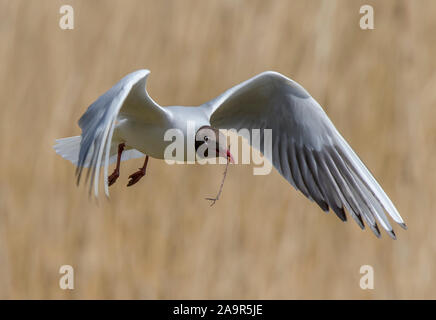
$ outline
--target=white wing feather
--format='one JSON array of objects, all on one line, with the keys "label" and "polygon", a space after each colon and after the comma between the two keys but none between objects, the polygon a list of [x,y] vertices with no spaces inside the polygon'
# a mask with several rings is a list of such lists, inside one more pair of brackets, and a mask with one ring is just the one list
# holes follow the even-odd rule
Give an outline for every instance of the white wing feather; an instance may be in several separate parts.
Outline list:
[{"label": "white wing feather", "polygon": [[120,112],[133,115],[139,119],[156,123],[164,122],[168,115],[166,111],[154,102],[149,96],[146,90],[146,80],[149,74],[149,70],[139,70],[126,76],[100,97],[91,105],[80,119],[79,124],[82,130],[80,149],[77,165],[77,183],[80,182],[82,171],[84,167],[89,167],[87,177],[91,179],[90,186],[94,185],[94,194],[98,197],[99,174],[103,156],[104,153],[104,183],[106,196],[108,193],[108,184],[107,180],[108,172],[108,166],[110,162],[110,149],[116,120]]},{"label": "white wing feather", "polygon": [[[302,86],[290,79],[276,72],[264,72],[230,89],[218,97],[202,106],[203,111],[210,117],[212,127],[238,130],[242,128],[253,129],[272,129],[272,159],[269,159],[284,178],[307,197],[318,204],[324,211],[333,210],[341,220],[346,221],[345,208],[363,230],[365,221],[379,238],[380,234],[377,224],[377,220],[391,237],[395,238],[394,232],[385,214],[385,209],[397,224],[405,228],[405,224],[394,205],[369,171],[340,134],[321,107]],[[261,134],[259,151],[264,152],[264,138]]]}]

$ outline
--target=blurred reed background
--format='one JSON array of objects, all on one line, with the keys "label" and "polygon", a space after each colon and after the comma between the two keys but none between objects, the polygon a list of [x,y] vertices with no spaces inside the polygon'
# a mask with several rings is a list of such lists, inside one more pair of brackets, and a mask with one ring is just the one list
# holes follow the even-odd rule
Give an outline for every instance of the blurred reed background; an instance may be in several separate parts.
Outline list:
[{"label": "blurred reed background", "polygon": [[[436,243],[435,239],[436,133],[435,127],[436,79],[436,1],[372,1],[208,0],[158,1],[0,0],[0,298],[267,298],[394,298],[436,298]],[[143,163],[141,158],[123,163],[121,177],[111,189],[111,200],[101,199],[98,206],[88,199],[86,190],[75,186],[73,165],[57,156],[52,148],[55,138],[80,134],[77,121],[89,104],[126,74],[142,67],[152,71],[148,84],[150,94],[161,105],[199,105],[234,85],[265,70],[276,70],[298,81],[318,100],[338,128],[374,174],[398,208],[410,228],[406,231],[396,228],[398,240],[393,242],[385,233],[379,241],[367,230],[362,232],[352,220],[344,224],[331,213],[326,214],[296,191],[275,171],[268,176],[253,176],[251,165],[231,166],[221,199],[212,209],[204,197],[216,194],[224,166],[167,165],[162,161],[151,161],[146,178],[132,188],[126,188],[127,176]],[[359,7],[364,4],[374,5],[376,30],[364,31],[359,28]],[[71,264],[75,270],[75,290],[65,292],[59,288],[59,266]],[[359,286],[359,267],[366,264],[373,265],[375,272],[375,290],[362,291]],[[66,31],[59,29],[59,7],[64,4],[71,4],[75,11],[75,29]]]}]

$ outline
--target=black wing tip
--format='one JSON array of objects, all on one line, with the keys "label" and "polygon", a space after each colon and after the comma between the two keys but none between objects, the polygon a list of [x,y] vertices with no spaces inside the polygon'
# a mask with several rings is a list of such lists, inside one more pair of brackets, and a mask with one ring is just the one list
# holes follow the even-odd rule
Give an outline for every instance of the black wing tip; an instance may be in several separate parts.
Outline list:
[{"label": "black wing tip", "polygon": [[389,230],[391,231],[388,231],[389,236],[394,240],[398,240],[397,239],[396,235],[393,230]]},{"label": "black wing tip", "polygon": [[82,172],[83,168],[78,166],[76,169],[76,174],[75,172],[76,178],[76,186],[79,186],[80,184]]},{"label": "black wing tip", "polygon": [[400,226],[405,230],[409,229],[408,228],[407,225],[403,222],[404,223],[399,223]]},{"label": "black wing tip", "polygon": [[377,238],[381,238],[381,233],[377,224],[375,222],[375,224],[370,226],[371,228],[371,229],[376,236]]},{"label": "black wing tip", "polygon": [[321,200],[322,201],[316,201],[316,202],[323,211],[327,213],[329,212],[329,206],[326,202]]},{"label": "black wing tip", "polygon": [[[372,226],[371,227],[370,225],[371,229],[376,236],[376,237],[380,239],[381,237],[381,233],[379,228],[377,224],[376,224]],[[386,231],[390,237],[391,238],[394,240],[397,240],[396,234],[395,234],[394,230],[386,230]]]},{"label": "black wing tip", "polygon": [[361,215],[356,213],[356,217],[359,222],[358,223],[358,224],[363,231],[365,229],[365,225],[361,216]]},{"label": "black wing tip", "polygon": [[356,223],[361,229],[361,230],[365,230],[365,226],[363,222],[362,220],[361,222],[361,217],[353,214],[351,214],[352,217]]},{"label": "black wing tip", "polygon": [[347,222],[347,218],[343,207],[342,208],[336,207],[338,208],[332,208],[335,213],[341,221],[346,222]]}]

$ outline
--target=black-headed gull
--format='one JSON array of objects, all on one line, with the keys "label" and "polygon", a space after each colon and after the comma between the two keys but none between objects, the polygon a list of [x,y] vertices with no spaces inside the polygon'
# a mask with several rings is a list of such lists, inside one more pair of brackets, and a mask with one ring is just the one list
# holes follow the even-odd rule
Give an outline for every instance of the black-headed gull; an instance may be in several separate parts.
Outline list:
[{"label": "black-headed gull", "polygon": [[[195,134],[195,150],[206,144],[216,153],[212,156],[233,159],[229,151],[218,142],[220,135],[217,129],[260,129],[260,139],[264,140],[262,129],[271,129],[272,134],[270,162],[288,182],[327,212],[331,208],[341,220],[346,221],[345,208],[363,230],[365,222],[379,238],[378,221],[394,240],[395,234],[386,216],[385,211],[402,227],[407,228],[396,208],[372,175],[338,131],[320,106],[300,84],[276,72],[264,72],[228,90],[214,99],[198,107],[172,106],[163,108],[150,98],[146,90],[146,81],[150,71],[140,70],[127,75],[93,103],[78,121],[83,135],[56,140],[55,151],[77,166],[78,183],[84,167],[89,167],[88,174],[96,196],[98,195],[98,184],[100,169],[103,165],[105,191],[108,196],[108,186],[118,178],[121,161],[145,156],[144,166],[130,176],[129,186],[134,184],[144,175],[149,158],[163,159],[169,142],[164,140],[165,131],[176,128],[186,135]],[[118,162],[112,175],[108,176],[108,164]],[[187,129],[187,121],[194,123],[195,130],[190,134]],[[217,133],[213,139],[207,132],[211,130]],[[266,144],[260,144],[259,151],[263,153]]]}]

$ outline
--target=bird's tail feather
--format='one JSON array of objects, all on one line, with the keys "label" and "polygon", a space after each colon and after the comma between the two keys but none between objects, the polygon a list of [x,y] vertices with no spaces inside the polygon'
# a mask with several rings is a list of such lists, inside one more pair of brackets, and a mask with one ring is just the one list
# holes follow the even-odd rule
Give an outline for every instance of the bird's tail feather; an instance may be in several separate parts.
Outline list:
[{"label": "bird's tail feather", "polygon": [[64,158],[64,159],[68,160],[74,164],[75,165],[77,165],[80,148],[81,137],[79,136],[72,136],[74,137],[61,138],[56,140],[56,145],[55,143],[54,148],[55,152]]},{"label": "bird's tail feather", "polygon": [[[54,146],[54,151],[65,159],[71,162],[77,166],[79,155],[80,150],[81,136],[72,136],[74,137],[61,138],[56,140],[56,144]],[[140,152],[135,149],[124,150],[120,161],[124,161],[130,159],[139,158],[145,156],[144,154]],[[115,163],[117,159],[117,145],[111,148],[109,164]],[[85,168],[89,167],[90,159],[87,159],[84,164]],[[92,145],[89,154],[93,154],[92,150],[93,146]]]}]

